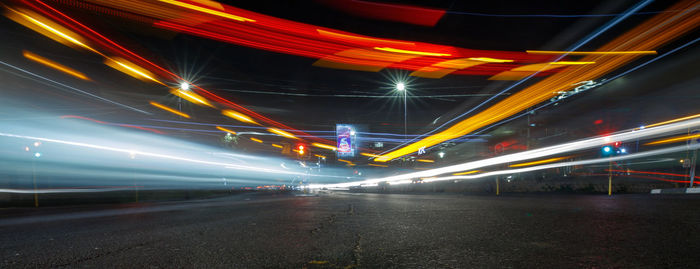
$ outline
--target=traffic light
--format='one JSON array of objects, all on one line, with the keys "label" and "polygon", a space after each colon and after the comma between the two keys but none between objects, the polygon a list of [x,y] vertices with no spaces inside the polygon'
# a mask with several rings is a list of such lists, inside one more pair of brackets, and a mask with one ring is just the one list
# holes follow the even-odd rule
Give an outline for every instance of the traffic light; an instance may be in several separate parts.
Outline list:
[{"label": "traffic light", "polygon": [[623,147],[622,146],[622,142],[617,141],[619,142],[615,142],[610,145],[606,145],[601,148],[602,154],[604,156],[612,156],[621,154],[625,154],[627,153],[627,149]]},{"label": "traffic light", "polygon": [[300,155],[304,155],[305,153],[305,149],[304,145],[298,145],[297,150],[298,154]]}]

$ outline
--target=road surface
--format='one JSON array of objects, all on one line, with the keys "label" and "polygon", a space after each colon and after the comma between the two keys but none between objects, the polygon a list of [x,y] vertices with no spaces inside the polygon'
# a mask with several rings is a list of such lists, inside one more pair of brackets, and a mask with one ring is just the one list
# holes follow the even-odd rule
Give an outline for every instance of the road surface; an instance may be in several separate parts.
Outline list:
[{"label": "road surface", "polygon": [[246,194],[206,200],[31,209],[0,209],[0,268],[50,267],[137,268],[459,268],[683,268],[700,266],[700,196],[600,195],[555,195],[539,194],[494,196],[490,195],[426,194],[380,194],[335,193],[316,196],[298,196],[290,194]]}]

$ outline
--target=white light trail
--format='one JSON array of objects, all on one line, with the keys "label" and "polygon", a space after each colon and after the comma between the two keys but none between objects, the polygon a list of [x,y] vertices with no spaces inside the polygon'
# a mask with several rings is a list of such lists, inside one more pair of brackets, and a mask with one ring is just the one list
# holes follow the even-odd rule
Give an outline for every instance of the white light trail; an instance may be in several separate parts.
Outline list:
[{"label": "white light trail", "polygon": [[655,137],[681,131],[700,126],[700,119],[694,119],[681,122],[654,127],[641,130],[631,130],[600,137],[595,137],[573,142],[532,150],[511,154],[475,161],[444,167],[417,172],[387,177],[370,179],[366,180],[333,184],[321,184],[311,185],[312,188],[342,188],[382,182],[392,182],[419,178],[436,176],[449,173],[472,170],[493,165],[517,162],[570,152],[598,147],[608,144],[612,141],[618,141],[622,142],[639,139],[643,139]]}]

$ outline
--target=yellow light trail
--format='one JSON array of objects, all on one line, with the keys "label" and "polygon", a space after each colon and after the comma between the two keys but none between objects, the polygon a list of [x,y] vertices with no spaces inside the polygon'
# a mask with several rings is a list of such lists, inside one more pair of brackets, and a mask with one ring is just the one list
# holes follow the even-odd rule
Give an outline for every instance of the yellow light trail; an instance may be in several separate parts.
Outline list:
[{"label": "yellow light trail", "polygon": [[160,84],[165,86],[165,84],[154,77],[154,75],[148,71],[126,60],[116,57],[107,57],[104,62],[107,65],[115,69],[135,78],[143,80],[149,80]]},{"label": "yellow light trail", "polygon": [[216,129],[232,134],[236,134],[236,132],[226,128],[220,126],[216,126]]},{"label": "yellow light trail", "polygon": [[667,139],[659,140],[651,142],[644,144],[645,145],[652,145],[665,144],[679,142],[688,140],[693,139],[700,138],[700,134],[695,134],[693,135],[687,135],[675,137]]},{"label": "yellow light trail", "polygon": [[356,41],[365,42],[373,42],[394,43],[396,44],[413,46],[416,44],[412,42],[397,41],[368,37],[344,34],[317,29],[317,31],[320,35],[336,39]]},{"label": "yellow light trail", "polygon": [[[546,100],[550,99],[558,93],[572,89],[578,81],[594,80],[625,65],[637,59],[639,55],[629,54],[610,57],[606,55],[589,55],[582,58],[579,62],[596,62],[592,64],[571,66],[560,72],[543,79],[481,111],[439,132],[378,157],[375,161],[384,162],[416,152],[421,148],[426,148],[443,142],[463,136],[484,127],[510,117]],[[630,51],[653,50],[697,28],[700,23],[700,4],[695,1],[681,1],[668,9],[675,10],[689,10],[683,13],[661,13],[623,34],[599,48],[597,51]]]},{"label": "yellow light trail", "polygon": [[317,148],[322,148],[332,150],[334,151],[338,149],[334,146],[329,145],[320,143],[312,143],[312,146],[319,147]]},{"label": "yellow light trail", "polygon": [[58,63],[38,55],[25,50],[23,52],[23,56],[28,59],[36,62],[64,73],[84,80],[91,80],[87,76],[80,72],[71,68]]},{"label": "yellow light trail", "polygon": [[325,159],[326,157],[326,156],[318,154],[314,154],[314,156],[320,158]]},{"label": "yellow light trail", "polygon": [[269,128],[266,130],[272,133],[277,134],[281,136],[293,139],[300,139],[298,138],[292,134],[288,132],[275,128]]},{"label": "yellow light trail", "polygon": [[456,173],[452,174],[456,176],[462,175],[466,175],[473,174],[479,172],[481,172],[481,170],[473,170],[469,171]]},{"label": "yellow light trail", "polygon": [[158,1],[170,4],[189,9],[209,14],[238,21],[245,22],[255,22],[256,20],[251,19],[215,10],[194,5],[173,0],[160,0]]},{"label": "yellow light trail", "polygon": [[245,115],[232,110],[224,109],[223,111],[222,109],[222,114],[226,116],[237,120],[243,122],[247,123],[251,123],[259,125],[259,124],[249,117]]},{"label": "yellow light trail", "polygon": [[522,163],[517,164],[509,165],[509,167],[519,167],[535,165],[540,164],[555,162],[561,160],[569,158],[571,158],[571,156],[567,156],[563,157],[558,157],[547,159],[537,161]]},{"label": "yellow light trail", "polygon": [[471,60],[485,62],[498,63],[513,62],[514,60],[503,59],[499,59],[484,57],[474,57],[468,59]]},{"label": "yellow light trail", "polygon": [[153,101],[148,102],[153,106],[169,112],[180,116],[186,118],[190,118],[190,116],[189,115],[176,110],[166,106]]},{"label": "yellow light trail", "polygon": [[251,137],[250,140],[260,143],[263,143],[263,141],[257,138],[253,137]]},{"label": "yellow light trail", "polygon": [[272,146],[278,148],[283,149],[284,147],[282,145],[276,144],[272,144]]},{"label": "yellow light trail", "polygon": [[382,156],[380,155],[368,153],[363,153],[365,152],[361,153],[360,154],[360,155],[370,157],[374,157],[374,158]]},{"label": "yellow light trail", "polygon": [[[34,12],[28,11],[20,11],[10,8],[7,9],[14,13],[8,14],[9,18],[25,26],[61,43],[66,44],[63,41],[74,44],[99,54],[99,52],[79,40],[79,37],[73,37],[78,35],[48,20],[37,14],[31,14]],[[39,28],[32,27],[37,25]],[[43,23],[42,19],[47,21]],[[34,15],[32,16],[25,13],[27,13]],[[25,22],[31,23],[29,25]]]},{"label": "yellow light trail", "polygon": [[352,162],[347,160],[342,159],[338,159],[338,161],[347,163],[348,164],[352,164]]},{"label": "yellow light trail", "polygon": [[575,61],[561,61],[557,62],[551,62],[548,64],[559,65],[580,65],[595,64],[595,62]]},{"label": "yellow light trail", "polygon": [[648,125],[644,126],[644,128],[646,128],[658,126],[676,122],[695,118],[700,117],[700,114],[695,114],[697,115],[693,115],[675,119],[662,122]]},{"label": "yellow light trail", "polygon": [[554,54],[558,55],[562,54],[575,55],[624,55],[629,54],[644,55],[657,54],[657,52],[653,50],[647,51],[550,51],[530,50],[526,50],[527,53],[534,54]]},{"label": "yellow light trail", "polygon": [[417,159],[416,161],[421,162],[428,163],[432,163],[436,162],[434,160],[426,159]]},{"label": "yellow light trail", "polygon": [[374,49],[384,51],[399,53],[426,56],[451,56],[451,54],[445,53],[426,52],[420,51],[415,51],[398,49],[387,47],[374,47]]}]

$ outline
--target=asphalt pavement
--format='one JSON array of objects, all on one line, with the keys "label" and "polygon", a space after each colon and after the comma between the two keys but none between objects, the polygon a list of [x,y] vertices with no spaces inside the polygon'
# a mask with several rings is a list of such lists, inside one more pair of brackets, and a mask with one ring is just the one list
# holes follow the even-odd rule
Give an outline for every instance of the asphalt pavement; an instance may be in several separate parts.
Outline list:
[{"label": "asphalt pavement", "polygon": [[317,196],[299,196],[292,194],[253,193],[205,200],[28,209],[0,209],[0,268],[35,268],[58,267],[81,268],[688,268],[700,266],[700,196],[602,195],[542,194],[513,195],[403,194],[331,193]]}]

